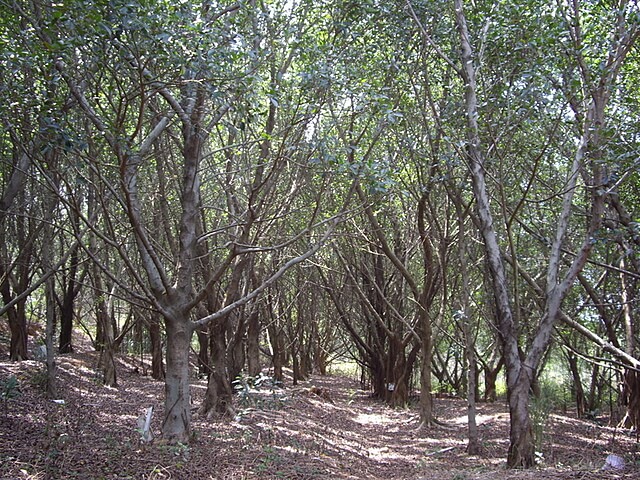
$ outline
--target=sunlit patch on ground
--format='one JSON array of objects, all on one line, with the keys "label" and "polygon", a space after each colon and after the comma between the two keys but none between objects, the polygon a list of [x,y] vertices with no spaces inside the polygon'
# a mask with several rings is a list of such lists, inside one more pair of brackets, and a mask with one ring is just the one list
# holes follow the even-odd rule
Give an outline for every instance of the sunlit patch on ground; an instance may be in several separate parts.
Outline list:
[{"label": "sunlit patch on ground", "polygon": [[363,413],[355,415],[354,421],[362,425],[380,425],[393,423],[393,420],[385,415],[381,414],[366,414],[368,413],[362,414]]}]

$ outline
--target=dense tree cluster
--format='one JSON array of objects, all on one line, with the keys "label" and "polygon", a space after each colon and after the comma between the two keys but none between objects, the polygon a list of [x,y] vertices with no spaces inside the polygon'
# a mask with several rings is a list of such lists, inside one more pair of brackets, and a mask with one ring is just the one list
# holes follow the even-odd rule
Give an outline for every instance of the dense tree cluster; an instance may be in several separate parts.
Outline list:
[{"label": "dense tree cluster", "polygon": [[44,1],[10,0],[0,2],[0,274],[1,312],[10,330],[10,359],[29,358],[28,336],[45,340],[51,393],[55,391],[55,354],[73,350],[73,332],[82,330],[101,353],[99,370],[105,385],[117,384],[114,355],[126,350],[150,353],[153,377],[165,382],[164,438],[187,443],[190,437],[190,350],[197,347],[199,372],[209,379],[202,415],[225,415],[232,411],[233,381],[241,375],[257,376],[265,366],[281,381],[285,365],[293,368],[294,382],[326,369],[334,359],[353,359],[361,368],[363,385],[392,406],[405,406],[413,389],[419,390],[422,426],[435,423],[431,392],[438,386],[469,398],[469,451],[479,443],[472,413],[476,399],[495,400],[497,376],[504,371],[511,419],[509,466],[533,466],[535,443],[529,407],[543,371],[552,360],[567,370],[580,416],[597,409],[608,387],[603,369],[615,365],[629,409],[626,421],[639,426],[637,323],[640,231],[639,166],[640,62],[635,44],[640,26],[640,9],[635,1],[486,2],[313,0],[217,2]]}]

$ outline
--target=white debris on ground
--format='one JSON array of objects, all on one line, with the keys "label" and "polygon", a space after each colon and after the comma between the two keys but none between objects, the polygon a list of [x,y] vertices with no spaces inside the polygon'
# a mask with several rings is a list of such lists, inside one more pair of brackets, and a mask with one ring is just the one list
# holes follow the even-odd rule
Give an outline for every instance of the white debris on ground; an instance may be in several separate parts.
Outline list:
[{"label": "white debris on ground", "polygon": [[623,470],[625,467],[625,462],[623,458],[617,455],[612,454],[608,455],[602,468],[602,470]]}]

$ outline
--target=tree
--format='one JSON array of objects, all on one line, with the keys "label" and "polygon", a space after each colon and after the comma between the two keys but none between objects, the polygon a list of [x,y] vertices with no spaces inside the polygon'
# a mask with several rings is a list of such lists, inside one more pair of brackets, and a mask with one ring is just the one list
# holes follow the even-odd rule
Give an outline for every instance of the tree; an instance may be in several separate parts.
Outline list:
[{"label": "tree", "polygon": [[[233,107],[240,105],[239,98],[248,98],[264,85],[244,69],[233,42],[247,42],[243,29],[258,12],[233,6],[216,13],[207,6],[128,5],[107,14],[94,7],[70,23],[65,15],[69,5],[52,6],[48,17],[33,16],[42,42],[60,50],[55,66],[80,110],[104,141],[96,155],[83,158],[87,169],[96,173],[95,182],[103,186],[98,200],[105,230],[85,217],[82,221],[121,259],[134,281],[142,299],[163,315],[167,336],[164,438],[185,443],[190,437],[189,348],[193,331],[212,322],[223,328],[222,320],[258,296],[293,266],[312,256],[327,240],[341,214],[322,216],[318,204],[306,205],[300,231],[286,232],[282,243],[263,244],[259,232],[251,231],[259,213],[264,215],[262,227],[272,225],[278,218],[287,218],[288,210],[254,211],[260,201],[272,207],[272,196],[282,168],[294,167],[290,171],[304,171],[304,163],[286,163],[283,156],[269,156],[269,138],[262,140],[262,155],[249,166],[256,176],[247,182],[244,170],[234,170],[239,164],[227,163],[230,189],[237,182],[248,187],[248,211],[241,212],[231,189],[218,190],[229,200],[229,223],[218,217],[198,230],[206,205],[203,200],[202,182],[208,172],[219,172],[219,160],[236,146],[223,142],[218,151],[210,132],[238,132],[244,127],[221,122]],[[173,144],[165,159],[177,158],[181,176],[172,179],[171,202],[172,233],[166,237],[170,250],[163,251],[161,242],[154,240],[146,203],[153,171],[152,150],[164,137]],[[254,254],[275,252],[295,246],[289,255],[283,255],[259,285],[246,292],[234,286],[243,277],[246,260]],[[231,286],[225,299],[198,318],[191,319],[195,309],[228,274]],[[206,45],[191,37],[191,26],[200,22],[212,29]],[[229,242],[212,242],[202,258],[201,242],[215,237],[217,231],[230,232]],[[217,262],[204,279],[198,270],[198,258]],[[58,42],[63,23],[78,35]],[[176,52],[183,47],[193,55],[187,68],[181,68],[186,59]],[[108,151],[118,162],[114,170],[101,158]],[[102,26],[89,37],[87,28],[97,21]],[[238,122],[254,121],[249,109]],[[157,39],[166,40],[165,49],[158,51]],[[303,125],[310,120],[301,104]],[[292,181],[309,180],[295,175],[286,177]],[[119,71],[121,75],[104,77],[108,73]],[[295,196],[300,191],[299,186],[289,192]],[[210,80],[217,77],[223,78],[217,85]],[[115,281],[119,277],[103,269]],[[226,250],[225,255],[217,255],[218,249]],[[133,247],[123,238],[133,239]],[[125,215],[127,226],[119,221]],[[266,97],[273,107],[277,102]],[[245,146],[251,155],[251,144]],[[95,271],[94,281],[101,276]]]},{"label": "tree", "polygon": [[[583,122],[580,126],[581,139],[566,177],[566,183],[557,221],[557,231],[551,245],[547,273],[544,311],[527,352],[522,357],[518,343],[518,337],[509,295],[503,256],[494,225],[486,181],[486,161],[479,134],[479,121],[476,85],[476,71],[470,34],[462,2],[457,0],[455,4],[455,18],[460,37],[462,67],[458,71],[464,82],[467,126],[466,154],[471,172],[480,225],[493,282],[500,330],[504,347],[511,426],[508,465],[512,467],[531,467],[535,462],[533,434],[528,410],[529,392],[543,356],[551,340],[554,325],[559,319],[561,306],[577,276],[584,266],[594,245],[593,241],[602,222],[606,185],[605,167],[602,163],[603,129],[606,123],[606,107],[610,97],[610,89],[614,85],[622,64],[637,34],[637,25],[627,28],[629,11],[623,7],[614,18],[611,40],[605,62],[606,68],[594,79],[590,68],[578,49],[577,61],[585,87],[584,109],[580,108],[575,114]],[[582,243],[565,273],[559,271],[577,185],[580,176],[584,179],[589,195],[589,221],[584,231]],[[572,11],[570,34],[577,47],[583,43],[581,13],[577,8]]]}]

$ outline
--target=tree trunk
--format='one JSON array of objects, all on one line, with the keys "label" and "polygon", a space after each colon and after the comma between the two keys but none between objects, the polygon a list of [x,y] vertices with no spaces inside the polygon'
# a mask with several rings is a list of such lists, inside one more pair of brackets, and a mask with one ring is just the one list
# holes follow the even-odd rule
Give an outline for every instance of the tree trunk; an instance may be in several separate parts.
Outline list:
[{"label": "tree trunk", "polygon": [[[242,308],[230,314],[230,319],[235,320],[229,323],[228,328],[228,333],[227,338],[229,338],[228,344],[226,348],[226,360],[227,378],[229,383],[235,381],[241,374],[245,366],[246,355],[245,354],[245,341],[246,323],[243,319],[244,309]],[[235,323],[235,329],[232,327]]]},{"label": "tree trunk", "polygon": [[[24,188],[31,162],[32,156],[25,152],[15,157],[17,161],[10,173],[3,177],[5,181],[0,199],[0,241],[2,256],[0,263],[0,293],[6,306],[13,299],[9,277],[10,266],[11,262],[6,248],[7,244],[8,226],[5,219],[14,214],[12,207],[15,200],[25,192]],[[28,334],[24,304],[25,300],[8,309],[6,313],[11,334],[10,343],[10,360],[20,361],[28,359],[27,338]],[[20,199],[20,204],[26,204],[25,199]],[[24,241],[26,236],[17,240]]]},{"label": "tree trunk", "polygon": [[78,251],[79,247],[74,247],[69,259],[70,265],[69,272],[65,279],[66,284],[60,308],[60,318],[59,353],[70,353],[73,351],[72,338],[74,310],[74,302],[78,291],[76,277],[78,266]]},{"label": "tree trunk", "polygon": [[97,265],[93,265],[93,282],[96,298],[96,318],[97,328],[101,333],[100,338],[101,342],[97,345],[100,351],[100,356],[98,365],[101,370],[103,384],[107,386],[117,386],[117,375],[114,354],[114,333],[107,303],[104,298],[105,293],[102,280],[100,269]]},{"label": "tree trunk", "polygon": [[284,334],[281,329],[274,325],[273,325],[268,328],[269,334],[269,338],[272,356],[272,362],[274,374],[274,379],[278,382],[282,383],[284,380],[284,375],[285,357]]},{"label": "tree trunk", "polygon": [[254,377],[258,376],[261,371],[260,353],[259,344],[260,327],[258,306],[254,304],[250,308],[251,312],[248,319],[247,344],[247,363],[249,376]]},{"label": "tree trunk", "polygon": [[72,353],[73,351],[72,339],[74,306],[73,300],[70,302],[67,301],[67,296],[65,295],[60,313],[60,323],[59,346],[59,353]]},{"label": "tree trunk", "polygon": [[591,412],[595,411],[597,407],[600,403],[600,396],[599,394],[601,390],[600,373],[600,367],[597,363],[592,366],[592,370],[590,383],[589,390],[589,395],[586,402],[586,411]]},{"label": "tree trunk", "polygon": [[160,324],[156,318],[151,318],[148,323],[148,329],[151,346],[152,367],[151,372],[152,378],[156,380],[164,380],[166,372],[164,367],[162,345],[162,338]]},{"label": "tree trunk", "polygon": [[205,416],[211,418],[217,415],[233,415],[232,394],[233,396],[227,365],[227,359],[224,330],[225,331],[226,316],[211,328],[211,356],[209,361],[211,372],[209,375],[206,393],[202,405],[199,410],[200,414]]},{"label": "tree trunk", "polygon": [[56,399],[58,395],[56,377],[56,367],[54,351],[55,304],[54,279],[52,275],[45,283],[46,311],[46,324],[45,343],[47,351],[46,359],[47,381],[47,396],[52,399]]},{"label": "tree trunk", "polygon": [[[25,301],[21,300],[12,307],[8,309],[6,313],[11,334],[10,343],[10,360],[19,361],[28,359],[27,344],[27,325],[25,311]],[[8,276],[2,268],[0,274],[2,278],[0,281],[0,290],[4,303],[7,304],[13,300],[11,293],[11,289]]]},{"label": "tree trunk", "polygon": [[618,425],[623,428],[637,428],[640,423],[640,373],[635,370],[630,369],[626,369],[624,374],[622,387],[621,398],[622,402],[626,407],[626,412],[624,417]]},{"label": "tree trunk", "polygon": [[209,326],[197,328],[196,333],[199,348],[198,351],[198,371],[199,375],[208,377],[211,373],[209,349]]},{"label": "tree trunk", "polygon": [[495,402],[497,399],[497,392],[496,385],[498,376],[501,370],[503,365],[503,361],[501,360],[496,367],[493,368],[488,364],[483,367],[485,389],[484,390],[484,395],[483,397],[485,402]]},{"label": "tree trunk", "polygon": [[464,326],[465,344],[468,368],[467,383],[467,406],[468,410],[467,414],[468,420],[468,438],[467,453],[471,455],[479,454],[480,449],[479,433],[476,418],[477,367],[474,347],[472,341],[469,323],[469,318],[464,318]]},{"label": "tree trunk", "polygon": [[16,304],[15,308],[10,308],[7,313],[11,333],[10,346],[10,360],[19,361],[28,359],[27,338],[28,338],[26,317],[25,312],[25,305],[23,301],[21,301]]},{"label": "tree trunk", "polygon": [[510,428],[510,444],[507,459],[507,465],[512,468],[518,467],[527,468],[534,466],[535,462],[535,444],[532,424],[529,412],[529,390],[531,382],[526,375],[522,375],[515,388],[511,389],[509,396]]},{"label": "tree trunk", "polygon": [[[430,426],[434,423],[433,407],[431,368],[432,360],[433,344],[430,320],[427,318],[423,318],[422,323],[421,335],[422,351],[421,372],[420,383],[421,387],[420,402],[420,423],[421,427]],[[422,316],[427,317],[426,311]]]},{"label": "tree trunk", "polygon": [[187,322],[182,319],[165,318],[167,334],[167,343],[165,389],[165,404],[164,419],[162,429],[162,438],[171,443],[188,443],[190,438],[190,421],[191,417],[190,402],[189,367],[189,360],[190,344],[192,332]]},{"label": "tree trunk", "polygon": [[576,405],[577,413],[577,418],[583,418],[585,413],[586,405],[586,398],[578,366],[577,356],[570,352],[567,355],[567,359],[572,377],[573,392]]}]

